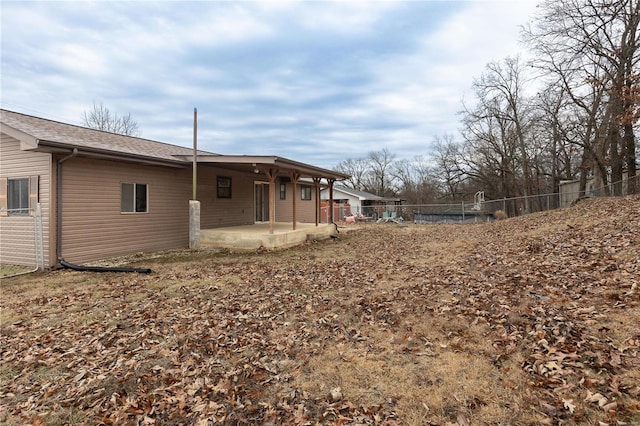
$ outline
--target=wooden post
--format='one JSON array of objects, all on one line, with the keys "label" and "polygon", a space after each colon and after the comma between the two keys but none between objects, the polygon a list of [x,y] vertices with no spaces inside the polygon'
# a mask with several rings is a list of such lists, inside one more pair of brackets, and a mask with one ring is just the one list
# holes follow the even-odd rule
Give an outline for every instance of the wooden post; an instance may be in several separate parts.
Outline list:
[{"label": "wooden post", "polygon": [[264,171],[269,181],[269,233],[272,234],[274,233],[275,221],[275,194],[276,190],[275,186],[275,182],[278,173],[278,169],[268,169]]},{"label": "wooden post", "polygon": [[201,224],[200,219],[200,203],[197,199],[197,109],[194,107],[193,138],[193,151],[192,174],[192,200],[189,201],[189,248],[193,248],[196,249],[200,247],[201,232],[200,228]]},{"label": "wooden post", "polygon": [[329,223],[334,223],[334,214],[333,193],[333,186],[335,182],[335,179],[328,179],[329,187],[329,212],[328,216],[329,220]]},{"label": "wooden post", "polygon": [[194,112],[193,135],[193,156],[192,177],[192,200],[197,200],[197,110],[198,109],[194,108]]},{"label": "wooden post", "polygon": [[295,171],[290,171],[289,174],[293,187],[293,194],[292,207],[293,211],[292,212],[293,230],[296,230],[297,216],[297,207],[296,209],[297,201],[297,183],[300,177],[300,173]]},{"label": "wooden post", "polygon": [[313,181],[314,183],[316,196],[315,201],[316,206],[315,211],[315,226],[318,227],[320,220],[321,213],[320,209],[321,201],[321,197],[320,184],[321,178],[317,177],[313,177]]}]

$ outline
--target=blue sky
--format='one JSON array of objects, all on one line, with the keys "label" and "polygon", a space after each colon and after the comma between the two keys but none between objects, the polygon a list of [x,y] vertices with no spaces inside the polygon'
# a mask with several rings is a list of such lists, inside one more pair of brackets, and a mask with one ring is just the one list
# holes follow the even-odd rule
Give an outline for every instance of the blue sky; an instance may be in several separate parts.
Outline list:
[{"label": "blue sky", "polygon": [[211,1],[181,2],[156,1],[38,2],[1,0],[1,84],[0,101],[2,108],[75,124],[82,124],[82,112],[101,102],[119,115],[130,113],[140,126],[142,137],[187,146],[192,144],[193,107],[198,109],[198,144],[203,149],[223,154],[276,155],[329,168],[346,158],[360,158],[375,150],[388,149],[400,159],[428,154],[434,136],[457,133],[462,99],[470,100],[472,79],[479,77],[488,62],[523,53],[518,41],[519,27],[532,20],[536,1],[352,1],[346,2],[296,1],[255,2]]}]

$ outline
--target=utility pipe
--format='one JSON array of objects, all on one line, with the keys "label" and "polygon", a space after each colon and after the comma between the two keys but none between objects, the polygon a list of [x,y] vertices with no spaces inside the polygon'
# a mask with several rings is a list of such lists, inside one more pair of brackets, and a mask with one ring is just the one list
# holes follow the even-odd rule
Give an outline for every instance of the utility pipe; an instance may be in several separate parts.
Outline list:
[{"label": "utility pipe", "polygon": [[61,258],[62,242],[62,164],[78,155],[78,149],[74,147],[72,153],[58,160],[57,165],[56,176],[56,258]]},{"label": "utility pipe", "polygon": [[148,274],[152,272],[150,268],[137,268],[115,267],[88,266],[81,266],[70,263],[66,261],[62,258],[57,259],[63,267],[77,271],[86,272],[116,272],[135,273],[139,273]]},{"label": "utility pipe", "polygon": [[197,200],[197,108],[194,108],[194,112],[193,135],[193,158],[192,175],[193,173],[192,180],[192,200]]}]

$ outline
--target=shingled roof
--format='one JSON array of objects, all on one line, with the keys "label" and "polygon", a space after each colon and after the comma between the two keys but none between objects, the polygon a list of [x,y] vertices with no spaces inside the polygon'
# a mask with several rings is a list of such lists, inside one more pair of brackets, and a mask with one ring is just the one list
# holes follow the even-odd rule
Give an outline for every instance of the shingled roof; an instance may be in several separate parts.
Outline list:
[{"label": "shingled roof", "polygon": [[[175,156],[193,155],[193,149],[157,141],[107,132],[41,118],[6,110],[0,108],[0,124],[30,136],[36,139],[38,148],[51,147],[63,147],[94,150],[99,152],[150,158],[158,160],[167,160],[173,162],[185,162]],[[213,153],[198,150],[199,154],[218,155]]]},{"label": "shingled roof", "polygon": [[402,201],[402,198],[397,198],[383,197],[367,192],[354,189],[341,185],[334,185],[334,191],[340,191],[358,198],[359,200],[363,201],[367,200],[372,201]]},{"label": "shingled roof", "polygon": [[[85,155],[122,159],[150,164],[159,164],[177,167],[187,167],[192,163],[193,149],[157,141],[107,132],[32,116],[7,110],[0,109],[0,121],[2,132],[9,134],[24,143],[23,149],[50,152],[68,152],[75,147]],[[198,150],[198,163],[215,164],[222,167],[253,173],[255,168],[260,165],[264,169],[277,169],[281,175],[286,175],[287,171],[298,171],[302,177],[321,177],[338,180],[348,178],[346,174],[275,156],[224,155]]]}]

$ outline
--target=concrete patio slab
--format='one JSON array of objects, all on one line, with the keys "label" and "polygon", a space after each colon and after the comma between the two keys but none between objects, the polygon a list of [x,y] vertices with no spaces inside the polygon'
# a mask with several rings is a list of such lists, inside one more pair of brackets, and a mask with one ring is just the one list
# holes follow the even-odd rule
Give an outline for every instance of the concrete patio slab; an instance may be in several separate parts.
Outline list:
[{"label": "concrete patio slab", "polygon": [[274,234],[269,234],[269,223],[258,223],[260,224],[209,229],[201,229],[200,242],[202,247],[216,247],[243,250],[255,250],[262,247],[270,250],[291,247],[302,243],[308,240],[322,240],[336,234],[336,230],[334,224],[318,224],[298,223],[293,231],[291,223],[275,223],[274,228]]}]

